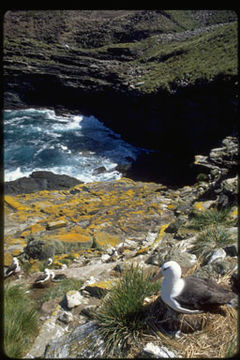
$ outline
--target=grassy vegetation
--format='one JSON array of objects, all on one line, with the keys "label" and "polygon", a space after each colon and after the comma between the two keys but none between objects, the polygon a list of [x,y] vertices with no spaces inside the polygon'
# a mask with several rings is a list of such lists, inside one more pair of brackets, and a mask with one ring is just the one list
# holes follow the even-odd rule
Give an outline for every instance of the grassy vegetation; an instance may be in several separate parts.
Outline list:
[{"label": "grassy vegetation", "polygon": [[211,11],[211,10],[207,13],[203,11],[195,10],[167,10],[167,12],[175,22],[179,23],[184,29],[189,29],[191,30],[197,27],[204,25],[211,25],[219,23],[223,23],[231,21],[235,19],[237,14],[230,10],[217,10]]},{"label": "grassy vegetation", "polygon": [[[184,81],[187,84],[193,85],[201,79],[209,81],[213,80],[217,75],[221,74],[226,77],[237,74],[237,66],[238,62],[237,51],[237,23],[231,23],[217,28],[209,32],[205,32],[183,41],[175,41],[165,44],[156,44],[148,50],[144,52],[144,56],[136,60],[144,74],[141,78],[144,83],[141,88],[146,92],[150,92],[160,87],[170,90],[172,86],[181,85],[180,81]],[[154,41],[152,38],[150,44]]]},{"label": "grassy vegetation", "polygon": [[193,218],[192,218],[188,227],[200,231],[193,245],[191,251],[199,257],[203,257],[206,258],[211,252],[215,248],[220,248],[232,243],[233,239],[226,230],[226,226],[234,225],[234,221],[231,220],[229,216],[231,209],[216,210],[218,209],[213,208],[200,212],[195,212]]},{"label": "grassy vegetation", "polygon": [[[224,78],[237,76],[238,68],[237,48],[238,44],[236,15],[231,11],[224,11],[164,10],[157,14],[148,13],[136,14],[127,11],[123,16],[114,12],[108,15],[95,12],[98,20],[102,17],[103,23],[90,21],[90,13],[86,12],[46,11],[22,11],[14,13],[7,17],[15,19],[14,26],[12,26],[10,20],[5,23],[4,51],[10,50],[10,59],[16,61],[15,65],[11,63],[11,67],[18,66],[23,60],[31,65],[40,64],[47,66],[61,65],[61,57],[68,57],[69,64],[64,63],[64,67],[70,71],[75,62],[71,62],[69,52],[62,44],[66,42],[69,46],[76,62],[84,54],[99,58],[109,56],[118,57],[121,63],[121,49],[131,55],[126,65],[138,69],[141,76],[130,77],[131,85],[141,82],[137,90],[147,94],[156,92],[160,89],[171,92],[179,87],[198,84],[198,82],[211,81],[220,75]],[[183,32],[187,30],[194,30],[202,26],[219,24],[224,23],[213,29],[186,38]],[[171,34],[173,38],[169,41],[163,42],[160,38],[162,34]],[[121,67],[120,73],[122,77],[129,81],[128,75],[123,72]],[[110,52],[115,55],[110,55],[109,49],[119,48],[120,52]],[[146,33],[139,40],[136,34],[140,32]],[[61,56],[56,61],[51,55]],[[103,27],[107,26],[108,31]]]},{"label": "grassy vegetation", "polygon": [[79,290],[82,285],[82,280],[80,280],[73,278],[66,278],[57,283],[54,284],[56,285],[47,289],[46,290],[41,298],[41,302],[43,303],[49,300],[60,297],[63,297],[66,293],[67,292],[71,290]]},{"label": "grassy vegetation", "polygon": [[24,357],[38,331],[38,315],[36,310],[33,304],[30,300],[23,287],[18,285],[7,285],[4,290],[4,350],[6,355],[11,358],[19,358]]},{"label": "grassy vegetation", "polygon": [[207,211],[199,212],[194,212],[192,219],[191,219],[189,227],[197,230],[201,230],[207,227],[208,226],[215,225],[219,225],[230,224],[229,216],[230,212],[230,209],[226,209],[218,210],[216,208],[212,208],[210,209],[205,210]]},{"label": "grassy vegetation", "polygon": [[229,235],[224,226],[223,226],[217,225],[219,226],[212,226],[208,227],[200,233],[197,237],[193,247],[190,252],[192,252],[199,257],[203,256],[204,257],[208,257],[206,256],[210,255],[211,251],[216,248],[220,248],[232,243],[232,239]]},{"label": "grassy vegetation", "polygon": [[95,311],[94,316],[99,326],[98,332],[104,340],[104,354],[110,357],[115,356],[124,356],[125,352],[128,348],[129,344],[133,342],[137,342],[141,333],[146,327],[147,319],[143,312],[143,304],[144,298],[154,293],[159,290],[159,283],[151,283],[151,276],[146,274],[138,267],[131,266],[130,268],[126,269],[120,280],[116,284],[104,299],[102,305]]}]

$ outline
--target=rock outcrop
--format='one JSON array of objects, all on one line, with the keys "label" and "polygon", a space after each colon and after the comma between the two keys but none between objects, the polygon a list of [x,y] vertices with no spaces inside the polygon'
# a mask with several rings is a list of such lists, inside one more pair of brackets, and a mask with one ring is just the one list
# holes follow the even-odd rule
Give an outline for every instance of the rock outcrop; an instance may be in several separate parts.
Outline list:
[{"label": "rock outcrop", "polygon": [[219,147],[212,149],[208,156],[199,155],[195,156],[195,163],[199,168],[202,171],[208,174],[209,183],[203,182],[200,186],[201,195],[200,199],[212,199],[217,200],[218,208],[222,208],[237,205],[237,197],[238,189],[237,180],[238,154],[239,147],[237,137],[230,137],[230,136],[223,139]]},{"label": "rock outcrop", "polygon": [[29,177],[24,177],[13,181],[5,182],[4,185],[4,193],[7,195],[15,195],[24,193],[26,194],[39,191],[46,190],[57,190],[66,189],[78,184],[81,183],[80,181],[67,175],[59,175],[52,173],[48,171],[37,171],[32,173]]}]

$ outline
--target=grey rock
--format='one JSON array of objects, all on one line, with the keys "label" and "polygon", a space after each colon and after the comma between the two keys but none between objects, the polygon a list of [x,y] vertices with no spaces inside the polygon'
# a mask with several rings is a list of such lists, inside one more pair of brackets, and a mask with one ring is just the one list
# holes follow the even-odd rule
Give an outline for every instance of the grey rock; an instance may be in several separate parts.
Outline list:
[{"label": "grey rock", "polygon": [[216,249],[214,249],[210,255],[208,262],[208,264],[210,264],[220,259],[222,260],[226,257],[226,253],[224,249],[220,248]]},{"label": "grey rock", "polygon": [[[91,321],[79,326],[73,330],[70,334],[67,334],[49,343],[44,355],[45,358],[93,358],[100,357],[103,351],[102,348],[103,342],[96,333],[97,327],[96,323],[93,321]],[[91,344],[93,345],[91,349]]]},{"label": "grey rock", "polygon": [[176,261],[180,264],[181,267],[187,268],[191,267],[196,263],[197,259],[195,255],[187,252],[184,252],[180,249],[173,247],[172,249],[168,247],[164,248],[166,249],[162,249],[159,253],[152,254],[146,261],[147,264],[155,265],[160,267],[163,263],[171,260]]},{"label": "grey rock", "polygon": [[71,312],[67,311],[64,311],[58,316],[58,320],[66,324],[67,324],[72,321],[73,321],[73,316]]},{"label": "grey rock", "polygon": [[222,276],[224,275],[230,271],[232,271],[235,267],[237,263],[237,259],[231,258],[226,257],[224,260],[220,259],[210,264],[207,264],[199,268],[194,274],[194,276],[201,277],[217,279],[218,279],[220,274]]},{"label": "grey rock", "polygon": [[171,223],[170,224],[165,231],[165,232],[170,233],[176,233],[180,227],[186,223],[187,219],[185,217],[181,216],[179,216],[176,220]]},{"label": "grey rock", "polygon": [[44,190],[56,190],[67,189],[78,184],[83,183],[78,180],[67,175],[58,175],[48,171],[37,171],[32,173],[29,177],[24,177],[13,181],[5,182],[4,187],[5,194],[14,195],[25,193],[30,193],[39,191]]},{"label": "grey rock", "polygon": [[175,353],[164,346],[160,346],[156,345],[151,342],[148,342],[143,349],[142,354],[146,356],[144,357],[151,358],[175,358],[177,357],[176,353]]},{"label": "grey rock", "polygon": [[66,293],[66,303],[68,308],[71,309],[81,304],[82,300],[82,296],[79,291],[75,290],[71,290]]}]

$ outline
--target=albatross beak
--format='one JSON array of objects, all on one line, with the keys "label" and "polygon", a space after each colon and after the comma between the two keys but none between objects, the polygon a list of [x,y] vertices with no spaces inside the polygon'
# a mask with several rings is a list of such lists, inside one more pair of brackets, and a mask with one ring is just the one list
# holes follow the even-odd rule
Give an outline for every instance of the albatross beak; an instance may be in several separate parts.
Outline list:
[{"label": "albatross beak", "polygon": [[158,280],[161,276],[162,278],[162,270],[160,269],[153,277],[151,281],[153,281],[151,282]]}]

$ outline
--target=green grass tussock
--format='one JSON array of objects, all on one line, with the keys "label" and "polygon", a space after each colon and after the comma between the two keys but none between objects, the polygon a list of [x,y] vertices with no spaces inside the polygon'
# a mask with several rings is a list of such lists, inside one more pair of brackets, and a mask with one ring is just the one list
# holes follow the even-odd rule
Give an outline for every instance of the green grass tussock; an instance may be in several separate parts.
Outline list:
[{"label": "green grass tussock", "polygon": [[4,290],[4,350],[6,355],[11,358],[20,358],[24,356],[31,345],[34,338],[38,332],[38,315],[36,310],[33,304],[30,300],[23,287],[19,285],[7,285]]},{"label": "green grass tussock", "polygon": [[213,249],[220,248],[233,243],[233,239],[227,230],[227,226],[234,226],[234,222],[229,217],[231,209],[227,209],[217,210],[216,208],[212,208],[207,210],[203,212],[195,212],[192,218],[188,227],[196,230],[200,231],[195,241],[191,250],[196,256],[204,258],[208,257]]},{"label": "green grass tussock", "polygon": [[214,248],[220,248],[232,243],[232,239],[227,232],[225,227],[219,225],[217,226],[212,226],[208,227],[200,233],[197,237],[193,247],[191,250],[191,252],[200,257],[200,256],[205,257],[209,255]]},{"label": "green grass tussock", "polygon": [[131,342],[136,342],[141,334],[142,330],[146,328],[147,319],[143,311],[143,306],[144,298],[151,295],[157,291],[159,291],[159,283],[151,283],[151,275],[147,275],[137,266],[132,266],[128,269],[126,269],[120,280],[115,285],[104,299],[102,305],[95,311],[94,316],[99,326],[98,333],[104,340],[104,354],[110,356],[123,356],[128,347]]},{"label": "green grass tussock", "polygon": [[207,226],[214,225],[225,225],[230,224],[229,216],[230,210],[230,209],[226,208],[228,209],[217,210],[216,208],[212,208],[202,212],[196,212],[194,213],[190,223],[189,227],[197,230],[201,230]]}]

